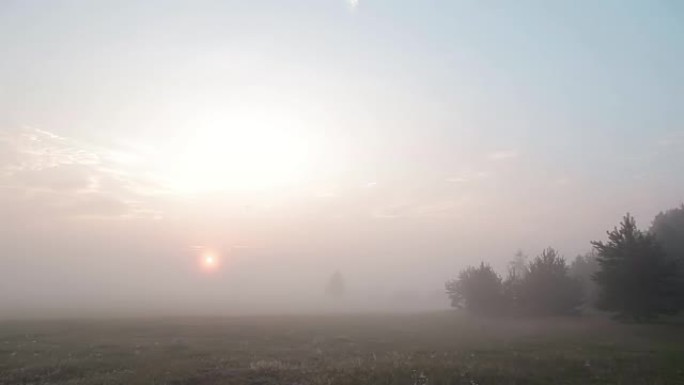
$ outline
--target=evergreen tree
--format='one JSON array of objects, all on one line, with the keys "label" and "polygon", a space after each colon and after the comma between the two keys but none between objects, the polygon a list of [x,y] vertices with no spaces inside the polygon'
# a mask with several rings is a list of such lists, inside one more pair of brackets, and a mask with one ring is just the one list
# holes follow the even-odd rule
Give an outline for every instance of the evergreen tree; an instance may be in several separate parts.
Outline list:
[{"label": "evergreen tree", "polygon": [[679,307],[684,309],[684,204],[678,208],[671,209],[660,213],[655,217],[649,232],[654,235],[668,257],[676,260],[679,268],[679,286],[678,290],[679,296]]},{"label": "evergreen tree", "polygon": [[[677,259],[681,262],[684,261],[684,204],[678,208],[668,210],[668,211],[659,213],[654,219],[650,231],[656,238],[668,256]],[[684,266],[683,262],[680,267]]]},{"label": "evergreen tree", "polygon": [[599,266],[595,250],[582,255],[577,255],[569,267],[569,275],[573,278],[577,280],[582,288],[582,292],[585,304],[590,307],[596,307],[598,292],[598,287],[593,278],[594,274],[599,270]]},{"label": "evergreen tree", "polygon": [[509,276],[514,276],[518,278],[523,278],[527,274],[528,270],[528,257],[524,254],[522,250],[518,250],[514,255],[513,259],[508,264],[508,270]]},{"label": "evergreen tree", "polygon": [[673,258],[668,258],[652,234],[645,233],[637,229],[634,218],[628,213],[621,223],[620,227],[608,232],[608,242],[596,241],[592,243],[597,252],[597,259],[601,269],[593,276],[600,287],[598,302],[598,308],[616,313],[618,318],[642,321],[652,319],[661,314],[674,314],[679,310],[678,301],[679,273],[676,262]]},{"label": "evergreen tree", "polygon": [[522,290],[523,282],[528,272],[528,257],[519,249],[515,254],[512,260],[508,264],[508,274],[503,283],[503,292],[505,299],[507,311],[514,314],[518,314],[522,312],[521,306]]}]

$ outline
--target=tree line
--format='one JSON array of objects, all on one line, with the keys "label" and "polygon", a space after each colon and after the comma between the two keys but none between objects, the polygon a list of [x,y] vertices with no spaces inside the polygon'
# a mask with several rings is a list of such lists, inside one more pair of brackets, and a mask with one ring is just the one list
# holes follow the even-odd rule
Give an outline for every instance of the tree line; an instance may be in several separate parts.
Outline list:
[{"label": "tree line", "polygon": [[672,315],[684,310],[684,205],[657,215],[648,231],[638,230],[634,217],[626,213],[620,225],[607,232],[607,239],[591,242],[592,250],[584,255],[579,255],[570,263],[554,248],[549,247],[530,260],[520,250],[508,265],[507,275],[503,278],[486,262],[465,268],[455,279],[446,282],[445,286],[452,305],[480,315],[565,315],[578,314],[589,309],[596,309],[612,313],[618,319],[640,321],[648,321],[663,315]]}]

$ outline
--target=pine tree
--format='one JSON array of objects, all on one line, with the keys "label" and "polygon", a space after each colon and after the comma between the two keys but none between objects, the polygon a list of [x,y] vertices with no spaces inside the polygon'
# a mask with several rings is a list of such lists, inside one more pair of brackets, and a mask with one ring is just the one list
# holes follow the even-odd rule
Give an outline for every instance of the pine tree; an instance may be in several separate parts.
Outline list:
[{"label": "pine tree", "polygon": [[577,255],[569,267],[569,275],[580,283],[584,300],[586,306],[595,309],[598,292],[598,287],[596,283],[592,278],[599,269],[596,253],[593,251],[581,255]]},{"label": "pine tree", "polygon": [[649,232],[654,235],[668,257],[676,260],[679,268],[680,279],[679,282],[679,304],[680,308],[684,308],[684,204],[677,208],[672,209],[659,213],[654,219]]},{"label": "pine tree", "polygon": [[528,257],[519,249],[515,254],[513,258],[508,264],[508,273],[506,278],[503,282],[503,293],[505,300],[507,311],[513,314],[519,314],[525,311],[521,308],[522,304],[522,295],[523,283],[529,271],[528,266]]},{"label": "pine tree", "polygon": [[675,258],[680,260],[680,262],[684,262],[684,204],[678,208],[671,209],[660,213],[654,218],[650,231],[656,238],[669,257]]},{"label": "pine tree", "polygon": [[679,309],[677,298],[679,271],[675,260],[667,257],[653,235],[638,230],[634,218],[628,213],[621,223],[620,227],[608,232],[608,242],[597,241],[592,243],[597,252],[597,259],[601,269],[593,277],[600,287],[597,306],[601,309],[614,312],[618,318],[645,321],[656,317],[661,314],[675,314]]}]

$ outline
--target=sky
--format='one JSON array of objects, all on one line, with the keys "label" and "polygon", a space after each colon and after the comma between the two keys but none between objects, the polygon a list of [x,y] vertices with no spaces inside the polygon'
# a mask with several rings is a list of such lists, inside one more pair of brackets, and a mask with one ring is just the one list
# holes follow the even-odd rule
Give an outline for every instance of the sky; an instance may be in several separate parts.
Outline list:
[{"label": "sky", "polygon": [[284,0],[242,1],[66,1],[0,0],[0,266],[0,314],[78,314],[84,310],[194,312],[268,309],[291,310],[321,300],[326,279],[337,269],[344,274],[350,298],[375,300],[371,306],[409,296],[449,304],[441,293],[443,283],[465,266],[485,259],[503,273],[507,262],[519,248],[532,257],[551,245],[569,259],[588,250],[629,211],[645,230],[657,213],[684,202],[684,66],[684,5],[679,1],[613,0],[590,1]]}]

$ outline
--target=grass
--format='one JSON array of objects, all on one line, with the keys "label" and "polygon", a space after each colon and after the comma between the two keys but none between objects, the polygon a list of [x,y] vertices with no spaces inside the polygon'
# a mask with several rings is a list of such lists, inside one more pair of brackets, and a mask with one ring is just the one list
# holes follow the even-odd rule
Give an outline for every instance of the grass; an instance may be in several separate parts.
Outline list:
[{"label": "grass", "polygon": [[625,325],[594,317],[534,320],[482,320],[451,312],[405,315],[353,315],[117,320],[0,322],[0,384],[262,384],[407,384],[411,385],[448,384],[684,384],[684,324]]}]

